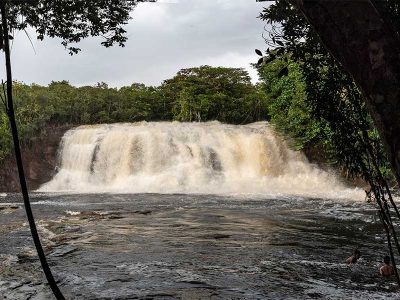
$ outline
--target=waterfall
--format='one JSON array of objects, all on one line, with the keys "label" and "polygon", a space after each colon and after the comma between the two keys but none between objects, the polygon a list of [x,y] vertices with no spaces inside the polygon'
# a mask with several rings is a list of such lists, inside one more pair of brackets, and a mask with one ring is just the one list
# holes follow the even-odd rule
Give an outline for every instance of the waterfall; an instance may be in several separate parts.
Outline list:
[{"label": "waterfall", "polygon": [[162,122],[140,122],[102,125],[80,126],[67,132],[61,142],[58,172],[51,181],[43,185],[38,191],[53,192],[70,192],[157,193],[268,194],[342,197],[347,197],[352,190],[345,188],[333,174],[322,170],[309,163],[302,153],[290,150],[285,141],[277,135],[267,122],[261,122],[245,125],[228,125],[217,122],[197,123]]}]

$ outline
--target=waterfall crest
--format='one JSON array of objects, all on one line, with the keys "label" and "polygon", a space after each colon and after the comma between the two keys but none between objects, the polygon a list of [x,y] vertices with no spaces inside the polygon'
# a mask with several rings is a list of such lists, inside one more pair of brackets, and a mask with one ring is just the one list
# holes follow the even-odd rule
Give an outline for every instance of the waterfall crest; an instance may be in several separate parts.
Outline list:
[{"label": "waterfall crest", "polygon": [[217,122],[197,123],[162,122],[139,122],[104,125],[82,126],[68,131],[63,137],[60,147],[60,159],[59,170],[52,180],[41,187],[38,191],[53,192],[75,192],[154,193],[203,193],[278,194],[291,195],[349,197],[350,190],[345,188],[335,176],[309,163],[301,153],[290,150],[286,144],[265,121],[246,125],[228,125]]}]

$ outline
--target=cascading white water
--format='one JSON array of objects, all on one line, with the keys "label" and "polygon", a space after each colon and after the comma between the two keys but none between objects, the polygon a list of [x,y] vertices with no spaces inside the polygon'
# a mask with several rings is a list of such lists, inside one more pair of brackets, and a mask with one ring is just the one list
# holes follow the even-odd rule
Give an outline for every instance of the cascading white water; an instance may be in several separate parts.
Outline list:
[{"label": "cascading white water", "polygon": [[309,163],[301,153],[290,150],[285,143],[265,121],[246,125],[228,125],[217,122],[199,123],[155,122],[138,122],[140,123],[84,126],[66,132],[61,143],[59,171],[52,180],[41,187],[39,191],[54,192],[91,192],[142,193],[234,193],[302,195],[320,197],[351,197],[352,191],[344,187],[335,176]]}]

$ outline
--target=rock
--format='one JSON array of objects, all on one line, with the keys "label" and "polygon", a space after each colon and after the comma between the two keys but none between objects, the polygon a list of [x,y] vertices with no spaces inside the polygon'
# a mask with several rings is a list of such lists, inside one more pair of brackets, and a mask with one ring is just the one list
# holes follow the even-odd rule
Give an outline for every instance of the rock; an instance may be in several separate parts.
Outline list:
[{"label": "rock", "polygon": [[67,245],[65,246],[61,246],[55,249],[50,255],[50,256],[59,257],[63,257],[76,251],[77,251],[77,248],[75,247],[69,246],[71,245]]},{"label": "rock", "polygon": [[145,215],[148,215],[152,213],[152,211],[150,210],[136,210],[138,211],[134,211],[134,213]]},{"label": "rock", "polygon": [[204,237],[208,239],[213,238],[218,240],[219,239],[224,239],[232,237],[230,236],[232,235],[224,234],[217,233],[213,234],[205,235]]}]

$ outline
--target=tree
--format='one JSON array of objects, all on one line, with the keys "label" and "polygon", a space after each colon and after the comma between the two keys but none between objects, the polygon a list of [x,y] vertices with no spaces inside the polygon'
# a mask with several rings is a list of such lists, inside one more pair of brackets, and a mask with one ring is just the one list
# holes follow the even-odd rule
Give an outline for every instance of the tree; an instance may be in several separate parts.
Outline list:
[{"label": "tree", "polygon": [[7,91],[3,98],[6,112],[9,119],[23,198],[29,224],[35,245],[42,267],[53,293],[58,300],[64,298],[55,281],[47,262],[36,227],[30,204],[29,196],[23,167],[13,101],[13,87],[10,56],[9,41],[12,37],[10,33],[31,27],[36,30],[37,38],[43,40],[45,36],[61,38],[63,46],[67,49],[71,55],[79,51],[75,44],[89,36],[101,36],[105,39],[100,43],[108,48],[116,43],[123,47],[126,40],[125,31],[122,26],[128,22],[130,11],[136,6],[137,2],[145,2],[143,1],[113,0],[87,1],[81,0],[71,0],[67,2],[60,0],[51,1],[47,0],[15,0],[11,1],[1,0],[0,4],[2,24],[1,31],[0,48],[4,50],[5,55],[7,80],[6,85]]},{"label": "tree", "polygon": [[[278,131],[289,137],[293,140],[292,146],[297,150],[302,150],[309,153],[314,150],[319,150],[323,148],[321,135],[324,135],[324,123],[313,118],[312,109],[307,103],[306,84],[299,64],[291,60],[280,59],[276,59],[270,63],[259,67],[258,68],[259,79],[261,83],[260,88],[265,91],[267,100],[267,108],[270,121]],[[284,67],[288,67],[288,75],[280,77],[277,75]]]},{"label": "tree", "polygon": [[[400,4],[393,1],[381,2],[373,0],[351,1],[322,1],[318,2],[307,0],[293,2],[294,6],[303,14],[319,36],[322,43],[352,77],[362,93],[365,102],[383,141],[392,169],[400,186],[400,86],[400,60],[399,56],[400,46],[398,15]],[[395,265],[391,239],[392,238],[400,256],[400,247],[392,220],[388,200],[400,219],[400,215],[387,184],[376,166],[377,181],[370,177],[369,181],[380,209],[380,215],[387,237],[388,245],[394,266],[397,280],[400,286],[400,279]],[[370,155],[373,164],[377,162],[372,153],[372,148],[367,142],[366,147]],[[391,18],[397,14],[397,18]]]},{"label": "tree", "polygon": [[260,103],[263,98],[257,95],[257,89],[252,85],[247,71],[239,68],[231,68],[203,66],[192,68],[182,69],[171,79],[165,80],[161,87],[161,90],[165,96],[167,102],[172,108],[174,119],[182,121],[197,121],[218,120],[222,122],[235,123],[247,123],[267,118],[265,103]]},{"label": "tree", "polygon": [[390,7],[372,0],[353,1],[349,0],[339,1],[321,1],[317,2],[308,0],[292,2],[302,12],[319,36],[323,44],[352,77],[362,93],[370,113],[385,145],[391,165],[397,180],[400,185],[400,109],[400,61],[398,54],[400,50],[399,29],[394,26],[389,18],[390,14],[387,10],[399,9],[399,3],[391,3],[395,6]]},{"label": "tree", "polygon": [[7,4],[7,19],[9,32],[19,31],[31,27],[35,29],[37,38],[43,40],[46,36],[63,39],[61,43],[72,54],[79,52],[81,49],[76,46],[81,40],[90,36],[101,36],[104,40],[100,43],[107,48],[115,44],[123,47],[127,39],[123,26],[127,23],[130,18],[129,14],[139,2],[146,2],[146,0],[97,0],[99,1],[71,0],[67,1],[59,0],[52,1],[48,0],[13,0],[11,1],[3,0]]},{"label": "tree", "polygon": [[287,1],[278,1],[264,10],[260,17],[272,25],[272,29],[267,42],[277,47],[273,50],[269,49],[264,60],[271,62],[266,65],[276,65],[275,60],[279,59],[280,72],[277,68],[275,75],[283,80],[288,76],[283,74],[282,70],[291,69],[294,61],[298,66],[302,77],[296,80],[304,80],[306,97],[304,102],[311,117],[319,123],[320,130],[313,141],[313,143],[329,144],[327,150],[331,160],[344,167],[347,173],[353,177],[364,177],[363,165],[368,169],[368,173],[373,173],[373,169],[368,167],[370,158],[367,150],[362,150],[361,146],[367,143],[374,145],[374,155],[377,159],[379,168],[383,170],[386,166],[386,159],[370,117],[362,97],[349,74],[343,70],[321,44],[317,35],[301,14],[290,6]]},{"label": "tree", "polygon": [[[383,2],[366,1],[279,1],[264,10],[260,17],[273,25],[267,42],[277,47],[273,50],[268,50],[262,61],[269,62],[286,54],[300,64],[306,83],[307,101],[315,118],[326,122],[334,156],[350,170],[351,175],[360,175],[370,184],[387,237],[388,245],[394,264],[392,241],[400,254],[400,248],[392,220],[391,207],[400,219],[400,214],[393,200],[384,172],[387,160],[373,123],[377,126],[385,146],[393,172],[399,182],[396,154],[398,136],[393,137],[399,127],[399,113],[397,104],[398,88],[394,86],[398,81],[398,60],[397,33],[400,29],[399,16],[399,2],[387,0]],[[400,279],[396,270],[397,279],[400,285]],[[335,56],[344,67],[337,63]],[[299,9],[293,9],[290,3]]]}]

